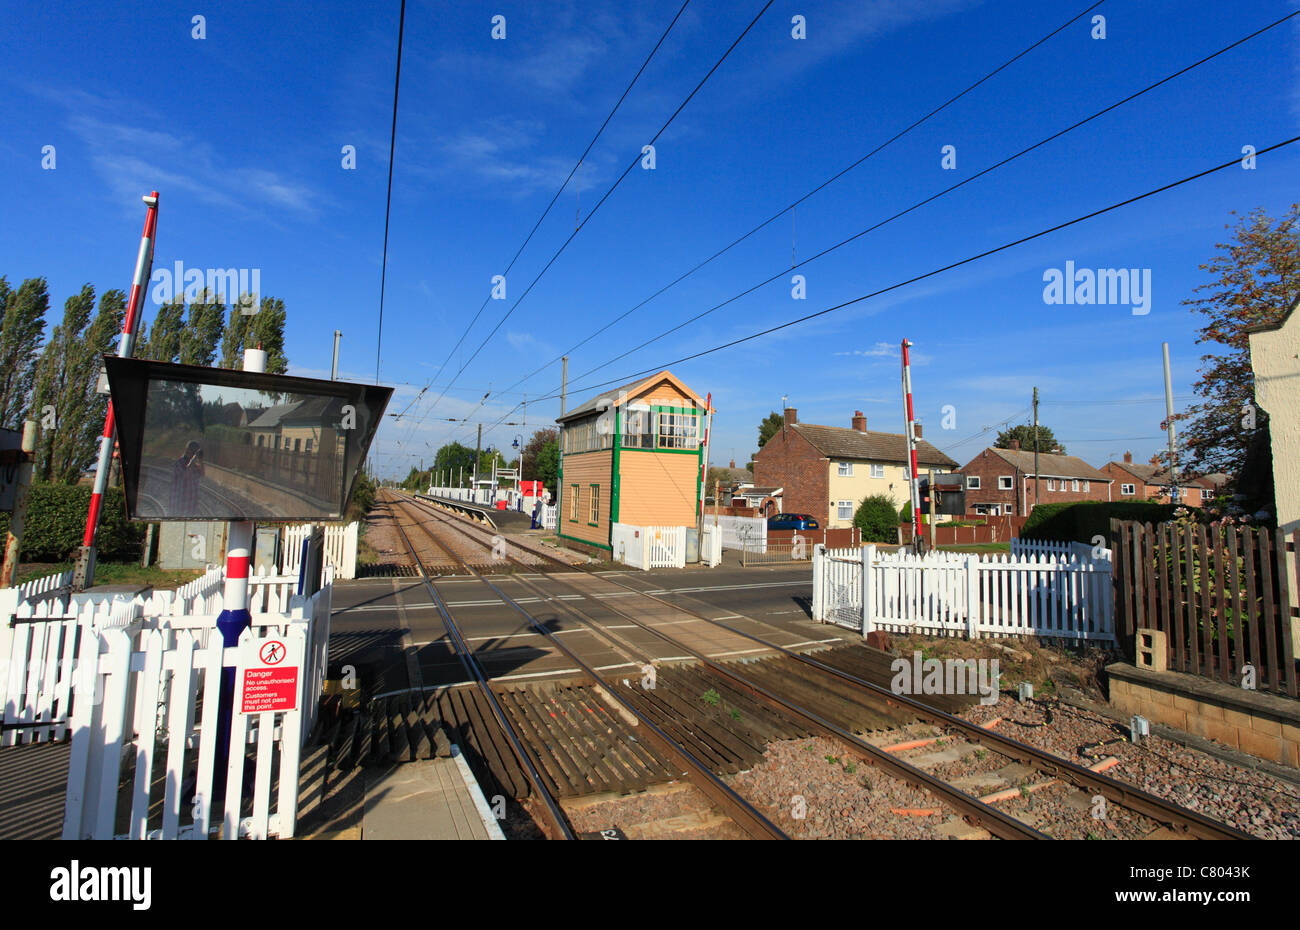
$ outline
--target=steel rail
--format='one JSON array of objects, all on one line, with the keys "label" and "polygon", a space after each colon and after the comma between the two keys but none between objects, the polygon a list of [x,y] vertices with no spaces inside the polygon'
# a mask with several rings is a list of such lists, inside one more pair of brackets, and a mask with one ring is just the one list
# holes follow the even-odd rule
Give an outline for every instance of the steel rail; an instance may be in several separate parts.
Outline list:
[{"label": "steel rail", "polygon": [[407,532],[398,519],[393,502],[384,500],[393,515],[393,521],[417,566],[421,579],[440,614],[454,650],[467,675],[472,677],[487,700],[499,725],[523,767],[526,777],[536,797],[542,800],[550,834],[555,838],[574,839],[575,834],[560,806],[544,785],[537,766],[501,707],[484,672],[461,633],[444,600],[437,591]]},{"label": "steel rail", "polygon": [[[712,671],[770,705],[778,705],[816,731],[847,746],[871,760],[875,764],[919,788],[931,792],[962,813],[983,823],[993,834],[1005,839],[1049,839],[1046,835],[1001,811],[872,745],[813,711],[791,702],[715,661],[695,648],[644,623],[632,614],[606,601],[604,605],[629,621],[677,648],[683,649]],[[626,585],[619,585],[628,590],[637,591]],[[569,587],[585,596],[585,592]]]},{"label": "steel rail", "polygon": [[1255,839],[1251,835],[1120,781],[1096,772],[1043,750],[993,732],[906,695],[897,694],[874,683],[706,615],[696,610],[664,599],[607,576],[602,576],[605,580],[706,621],[722,629],[774,650],[805,665],[830,674],[874,695],[885,703],[906,708],[928,723],[956,730],[964,737],[999,753],[1102,795],[1124,807],[1202,839]]},{"label": "steel rail", "polygon": [[[752,837],[762,839],[789,839],[787,835],[756,808],[742,797],[689,750],[676,741],[628,701],[611,689],[603,688],[604,692],[645,727],[651,743],[685,772],[692,783],[725,812],[738,826]],[[463,562],[468,571],[493,591],[504,603],[523,617],[532,629],[542,635],[579,667],[597,684],[603,683],[600,674],[535,617],[485,576]]]}]

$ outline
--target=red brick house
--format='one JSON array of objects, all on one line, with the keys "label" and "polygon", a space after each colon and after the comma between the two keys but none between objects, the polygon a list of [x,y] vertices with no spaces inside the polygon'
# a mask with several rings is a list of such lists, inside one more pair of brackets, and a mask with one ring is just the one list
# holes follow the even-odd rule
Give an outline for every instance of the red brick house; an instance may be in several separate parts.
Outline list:
[{"label": "red brick house", "polygon": [[[780,503],[782,512],[811,514],[830,530],[850,526],[858,504],[866,497],[879,494],[892,499],[897,507],[909,500],[907,443],[905,435],[867,431],[867,419],[857,410],[848,428],[799,423],[796,408],[785,408],[784,425],[760,449],[754,459],[754,484],[760,487],[783,488]],[[920,469],[946,473],[954,470],[958,463],[921,438],[921,424],[917,424],[917,456]]]},{"label": "red brick house", "polygon": [[1010,449],[988,447],[958,471],[966,476],[967,514],[1028,516],[1035,503],[1057,503],[1089,500],[1108,501],[1113,499],[1112,478],[1075,456],[1039,453],[1036,474],[1033,451],[1022,451],[1014,439]]},{"label": "red brick house", "polygon": [[[1116,500],[1158,500],[1164,503],[1169,503],[1172,484],[1168,470],[1149,464],[1134,464],[1131,452],[1125,451],[1122,462],[1109,462],[1100,469],[1115,481]],[[1199,508],[1212,501],[1217,491],[1217,484],[1211,479],[1192,478],[1185,476],[1179,480],[1180,494],[1179,503],[1189,507]]]}]

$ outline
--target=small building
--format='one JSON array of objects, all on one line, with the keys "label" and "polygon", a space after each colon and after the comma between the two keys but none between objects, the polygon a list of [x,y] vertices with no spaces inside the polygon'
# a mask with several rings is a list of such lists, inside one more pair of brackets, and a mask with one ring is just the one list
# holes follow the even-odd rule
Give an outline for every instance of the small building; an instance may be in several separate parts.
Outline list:
[{"label": "small building", "polygon": [[594,397],[557,418],[561,428],[557,532],[565,544],[577,549],[595,548],[605,555],[612,553],[612,527],[616,522],[633,526],[695,527],[699,516],[706,400],[666,370]]},{"label": "small building", "polygon": [[1035,452],[1020,450],[1018,441],[1012,440],[1010,449],[988,447],[958,470],[966,476],[967,514],[972,515],[1007,516],[1027,516],[1036,503],[1057,503],[1112,500],[1112,478],[1075,456],[1039,452],[1035,468]]},{"label": "small building", "polygon": [[[785,408],[783,425],[755,455],[754,482],[756,486],[781,488],[781,512],[810,514],[831,529],[850,527],[858,505],[864,498],[879,494],[893,500],[898,507],[910,500],[910,465],[905,434],[868,431],[866,416],[856,410],[848,428],[799,423],[796,408]],[[958,463],[921,438],[922,430],[919,422],[916,426],[918,467],[941,473],[953,470]]]},{"label": "small building", "polygon": [[[1100,469],[1114,481],[1114,500],[1156,500],[1166,503],[1170,502],[1174,483],[1168,470],[1155,465],[1134,463],[1131,451],[1125,451],[1122,462],[1109,462]],[[1210,502],[1218,491],[1212,479],[1203,479],[1184,475],[1179,477],[1177,484],[1179,490],[1178,503],[1188,507],[1199,508]]]},{"label": "small building", "polygon": [[756,487],[751,484],[742,484],[737,486],[732,493],[729,504],[734,507],[749,507],[759,510],[764,516],[771,517],[783,511],[782,504],[784,488],[780,487]]}]

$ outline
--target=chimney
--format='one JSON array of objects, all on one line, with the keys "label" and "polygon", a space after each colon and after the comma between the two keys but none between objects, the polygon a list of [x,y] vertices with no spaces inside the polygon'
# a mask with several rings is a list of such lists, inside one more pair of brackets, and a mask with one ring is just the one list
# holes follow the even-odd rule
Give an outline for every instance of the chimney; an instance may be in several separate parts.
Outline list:
[{"label": "chimney", "polygon": [[1021,447],[1018,439],[1010,439],[1008,447],[1010,451],[1019,451]]},{"label": "chimney", "polygon": [[1131,451],[1125,451],[1123,456],[1123,460],[1125,464],[1132,464],[1133,459]]},{"label": "chimney", "polygon": [[852,429],[856,431],[865,433],[867,430],[867,420],[862,411],[857,410],[852,418]]},{"label": "chimney", "polygon": [[917,440],[922,439],[922,423],[919,421],[914,421],[914,435]]},{"label": "chimney", "polygon": [[784,422],[786,426],[794,425],[797,421],[797,408],[786,407],[784,410]]},{"label": "chimney", "polygon": [[733,457],[730,461],[729,468],[733,470],[737,467],[736,466],[734,458]]}]

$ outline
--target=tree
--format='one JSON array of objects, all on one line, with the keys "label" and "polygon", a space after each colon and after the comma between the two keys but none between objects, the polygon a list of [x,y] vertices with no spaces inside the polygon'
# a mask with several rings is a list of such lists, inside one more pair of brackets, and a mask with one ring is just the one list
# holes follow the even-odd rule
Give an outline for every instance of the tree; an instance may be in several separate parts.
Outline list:
[{"label": "tree", "polygon": [[133,354],[137,357],[163,362],[175,362],[180,355],[181,343],[181,334],[184,327],[183,317],[185,308],[181,296],[177,295],[172,301],[159,307],[151,330],[146,330],[142,322],[138,344]]},{"label": "tree", "polygon": [[246,347],[247,339],[255,314],[243,314],[243,308],[252,306],[253,296],[242,293],[231,309],[231,314],[222,339],[219,368],[228,369],[238,369],[242,367],[243,352]]},{"label": "tree", "polygon": [[259,311],[251,317],[251,324],[246,339],[246,347],[263,349],[266,353],[266,372],[274,374],[284,374],[288,369],[287,359],[284,353],[284,330],[287,316],[283,299],[266,297],[261,300]]},{"label": "tree", "polygon": [[66,301],[63,321],[53,331],[37,364],[32,409],[44,419],[45,407],[53,408],[54,425],[43,429],[37,447],[36,473],[42,480],[73,484],[97,455],[97,438],[101,431],[108,399],[96,391],[100,366],[100,356],[110,350],[121,327],[125,311],[125,296],[121,290],[109,290],[100,299],[98,314],[90,321],[95,302],[95,288],[87,283],[79,294]]},{"label": "tree", "polygon": [[[1193,388],[1202,399],[1175,418],[1187,421],[1180,436],[1186,455],[1182,464],[1200,473],[1223,472],[1237,480],[1246,466],[1252,444],[1258,449],[1267,430],[1269,413],[1292,415],[1293,411],[1262,411],[1254,407],[1253,371],[1250,365],[1248,327],[1279,322],[1300,289],[1300,203],[1295,203],[1275,225],[1263,208],[1257,208],[1231,227],[1233,241],[1215,244],[1218,254],[1199,268],[1213,277],[1210,282],[1193,289],[1202,296],[1182,301],[1192,312],[1201,314],[1206,322],[1198,333],[1197,344],[1211,343],[1224,347],[1224,352],[1202,355],[1200,376]],[[1271,482],[1263,482],[1262,469],[1253,469],[1261,479],[1254,488],[1236,488],[1252,501],[1270,495]]]},{"label": "tree", "polygon": [[44,318],[49,306],[46,278],[29,278],[15,291],[5,285],[6,302],[0,322],[0,427],[19,429],[27,414],[35,377],[35,370],[45,326]]},{"label": "tree", "polygon": [[758,447],[762,448],[769,439],[777,432],[781,430],[784,424],[783,415],[774,411],[760,423],[759,428]]},{"label": "tree", "polygon": [[558,476],[558,451],[559,433],[556,428],[545,428],[535,432],[521,451],[521,477],[525,480],[541,480],[544,486],[554,492]]},{"label": "tree", "polygon": [[876,495],[865,498],[859,505],[854,516],[854,525],[860,529],[863,542],[895,543],[898,539],[899,515],[898,510],[891,499],[882,495]]},{"label": "tree", "polygon": [[[1022,424],[1010,428],[999,433],[994,444],[995,448],[1009,449],[1012,440],[1018,440],[1022,451],[1034,451],[1035,438],[1035,427],[1031,424]],[[1037,428],[1037,448],[1040,453],[1050,453],[1065,454],[1065,447],[1057,442],[1051,429],[1040,423]]]},{"label": "tree", "polygon": [[180,330],[179,347],[179,360],[181,364],[209,367],[213,365],[225,326],[226,307],[213,292],[205,289],[201,300],[189,305],[186,325]]}]

